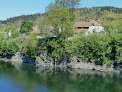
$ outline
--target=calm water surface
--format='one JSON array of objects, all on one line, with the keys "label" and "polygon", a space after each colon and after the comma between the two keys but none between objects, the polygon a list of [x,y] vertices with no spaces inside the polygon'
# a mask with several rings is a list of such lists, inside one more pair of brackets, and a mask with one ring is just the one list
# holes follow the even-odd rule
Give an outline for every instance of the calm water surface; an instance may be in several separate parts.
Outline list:
[{"label": "calm water surface", "polygon": [[69,69],[49,68],[37,68],[31,65],[24,64],[20,66],[16,64],[17,65],[11,65],[13,64],[9,63],[0,62],[0,92],[122,92],[122,74],[117,74],[109,72],[108,73],[95,71],[87,70],[83,70],[77,69],[73,70]]}]

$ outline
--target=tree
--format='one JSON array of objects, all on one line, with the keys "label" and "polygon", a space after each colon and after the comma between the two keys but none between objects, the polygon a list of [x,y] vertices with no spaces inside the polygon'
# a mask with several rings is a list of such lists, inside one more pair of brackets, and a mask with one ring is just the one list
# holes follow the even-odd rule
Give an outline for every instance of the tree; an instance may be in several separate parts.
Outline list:
[{"label": "tree", "polygon": [[75,18],[75,14],[72,12],[74,12],[73,10],[76,6],[77,5],[78,5],[81,0],[55,0],[55,3],[51,3],[47,8],[46,6],[46,13],[45,13],[43,18],[40,22],[40,24],[39,28],[43,31],[51,27],[53,27],[54,35],[55,33],[56,37],[60,37],[58,36],[65,38],[69,36],[72,36],[73,35],[74,27],[74,23],[73,23]]},{"label": "tree", "polygon": [[17,38],[12,40],[8,39],[8,38],[5,34],[5,33],[1,31],[0,34],[0,43],[1,41],[0,46],[0,54],[1,56],[12,55],[16,53],[18,51],[19,47],[19,39]]},{"label": "tree", "polygon": [[[55,0],[55,3],[51,3],[46,9],[46,13],[45,13],[43,18],[40,22],[41,26],[40,24],[40,29],[42,30],[46,29],[50,27],[53,27],[53,31],[56,36],[56,38],[53,38],[51,42],[50,43],[51,51],[50,49],[51,57],[53,57],[55,61],[59,61],[64,59],[68,59],[71,53],[71,49],[70,51],[68,47],[69,45],[65,39],[66,38],[73,35],[74,27],[74,19],[73,15],[74,17],[73,11],[71,13],[71,9],[72,11],[78,3],[78,1],[81,1],[79,0]],[[65,45],[68,49],[66,52]]]},{"label": "tree", "polygon": [[72,46],[75,46],[70,44],[72,43],[70,41],[66,41],[60,37],[61,38],[53,39],[50,43],[50,44],[52,51],[51,56],[54,60],[54,62],[58,62],[59,61],[64,60],[68,61],[71,56],[72,55],[74,51],[73,48],[76,48]]},{"label": "tree", "polygon": [[39,23],[39,28],[41,32],[42,33],[46,33],[50,27],[51,25],[50,20],[46,17],[44,16]]},{"label": "tree", "polygon": [[74,9],[76,5],[78,5],[81,0],[55,0],[55,1],[54,5],[52,2],[46,9],[47,11],[45,15],[47,20],[48,19],[51,21],[49,21],[51,26],[53,26],[55,33],[55,34],[58,38],[60,36],[64,38],[65,38],[69,36],[72,36],[74,29],[73,30],[74,26],[73,24],[75,16],[73,13],[73,9]]},{"label": "tree", "polygon": [[5,25],[4,29],[4,33],[5,31],[6,33],[9,37],[10,38],[15,38],[19,36],[19,32],[13,23],[9,23],[9,22]]},{"label": "tree", "polygon": [[20,32],[21,34],[24,33],[27,35],[32,31],[33,31],[33,22],[31,21],[25,21],[23,22],[22,23],[20,28]]},{"label": "tree", "polygon": [[55,4],[62,7],[70,9],[73,8],[75,8],[76,5],[79,5],[79,2],[82,0],[55,0]]},{"label": "tree", "polygon": [[2,24],[0,20],[0,29],[2,29]]},{"label": "tree", "polygon": [[50,21],[52,26],[53,26],[55,33],[55,34],[57,37],[60,36],[64,38],[70,36],[72,36],[73,32],[73,23],[70,19],[71,17],[68,10],[66,8],[62,8],[55,6],[52,8],[54,10],[50,10],[50,11],[47,16],[47,17]]},{"label": "tree", "polygon": [[79,2],[82,0],[55,0],[55,5],[59,7],[62,7],[68,9],[71,17],[71,20],[74,21],[75,17],[74,13],[76,6],[80,4]]},{"label": "tree", "polygon": [[113,25],[112,24],[108,24],[104,27],[106,28],[104,29],[106,33],[110,34],[115,33],[115,29]]},{"label": "tree", "polygon": [[37,35],[35,33],[31,33],[28,38],[28,39],[23,41],[22,50],[24,54],[28,57],[30,57],[35,58],[37,55],[36,51],[37,52],[36,48],[38,43],[38,42],[36,38]]},{"label": "tree", "polygon": [[117,26],[118,32],[121,33],[122,33],[122,22],[120,22]]}]

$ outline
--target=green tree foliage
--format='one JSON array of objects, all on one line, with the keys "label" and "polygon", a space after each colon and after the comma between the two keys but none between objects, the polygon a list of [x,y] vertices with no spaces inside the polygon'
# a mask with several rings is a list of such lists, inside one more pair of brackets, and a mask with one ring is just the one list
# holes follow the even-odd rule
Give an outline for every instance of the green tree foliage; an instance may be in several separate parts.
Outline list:
[{"label": "green tree foliage", "polygon": [[1,20],[0,23],[0,30],[2,26]]},{"label": "green tree foliage", "polygon": [[97,34],[95,33],[88,36],[84,36],[76,39],[74,39],[74,43],[76,41],[77,46],[78,46],[76,50],[77,51],[77,55],[82,55],[89,61],[102,63],[107,64],[118,63],[122,62],[121,54],[122,52],[122,38],[121,34],[113,33],[111,33],[111,36],[106,34]]},{"label": "green tree foliage", "polygon": [[22,52],[28,57],[33,57],[34,59],[37,55],[37,46],[38,42],[36,38],[36,34],[34,32],[33,34],[31,33],[28,38],[27,40],[24,40],[21,48],[22,48]]},{"label": "green tree foliage", "polygon": [[109,34],[112,34],[116,32],[114,26],[111,24],[107,24],[104,29],[105,32]]},{"label": "green tree foliage", "polygon": [[58,6],[59,6],[70,9],[75,8],[78,4],[79,6],[79,2],[82,0],[55,0],[55,4]]},{"label": "green tree foliage", "polygon": [[8,39],[4,32],[0,32],[0,43],[1,41],[0,46],[0,54],[1,56],[12,55],[16,53],[18,51],[19,47],[19,39],[17,39],[17,38],[12,40]]},{"label": "green tree foliage", "polygon": [[20,29],[20,30],[21,35],[22,33],[29,34],[32,30],[33,32],[33,22],[31,21],[25,21],[23,22],[22,23]]},{"label": "green tree foliage", "polygon": [[73,11],[71,13],[71,6],[72,8],[72,9],[75,8],[76,4],[77,6],[80,1],[81,0],[79,0],[55,0],[55,3],[51,3],[46,9],[47,11],[45,15],[45,18],[44,19],[48,20],[46,24],[47,24],[47,23],[51,25],[49,26],[52,26],[55,33],[56,37],[60,37],[61,36],[63,38],[65,38],[69,36],[72,36],[73,34],[74,28],[73,30],[74,26],[73,23],[74,17],[72,17],[76,15],[73,14]]},{"label": "green tree foliage", "polygon": [[59,7],[62,7],[68,9],[71,17],[71,20],[74,21],[75,17],[74,13],[76,6],[78,6],[79,5],[81,0],[55,0],[55,5]]},{"label": "green tree foliage", "polygon": [[49,32],[49,31],[51,24],[50,20],[46,17],[45,16],[40,20],[39,24],[39,28],[42,34],[45,33]]},{"label": "green tree foliage", "polygon": [[10,30],[15,31],[16,30],[16,26],[15,28],[14,24],[13,24],[9,22],[8,22],[5,27],[4,31],[7,32],[12,31]]},{"label": "green tree foliage", "polygon": [[55,34],[57,37],[60,36],[62,36],[64,38],[72,35],[73,33],[73,22],[69,19],[71,18],[69,12],[66,8],[62,8],[55,6],[54,5],[53,10],[50,10],[49,14],[48,12],[48,17],[51,22],[51,24],[54,28]]},{"label": "green tree foliage", "polygon": [[122,33],[122,22],[121,22],[117,25],[117,29],[119,33]]},{"label": "green tree foliage", "polygon": [[61,37],[58,39],[53,39],[50,43],[50,45],[52,49],[51,57],[54,58],[55,61],[66,60],[67,59],[66,55],[67,57],[65,50],[64,46],[65,48],[65,42]]},{"label": "green tree foliage", "polygon": [[[8,38],[15,38],[19,36],[19,29],[18,31],[14,24],[10,23],[7,23],[4,28],[4,33],[5,31],[7,35],[11,37]],[[10,34],[12,35],[9,35]]]},{"label": "green tree foliage", "polygon": [[[84,61],[100,64],[110,64],[121,63],[122,61],[122,38],[121,34],[115,33],[106,34],[100,33],[94,33],[88,36],[82,35],[74,39],[67,40],[59,39],[55,39],[50,42],[50,48],[53,50],[50,53],[51,57],[55,59],[55,61],[59,61],[63,60],[70,61],[71,58],[75,56],[76,57],[81,57],[83,62]],[[111,32],[110,29],[109,32]]]}]

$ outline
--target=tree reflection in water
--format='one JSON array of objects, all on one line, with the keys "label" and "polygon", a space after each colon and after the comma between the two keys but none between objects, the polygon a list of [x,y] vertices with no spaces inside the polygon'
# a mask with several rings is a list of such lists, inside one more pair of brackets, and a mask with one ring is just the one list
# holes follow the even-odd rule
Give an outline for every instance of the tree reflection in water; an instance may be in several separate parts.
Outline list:
[{"label": "tree reflection in water", "polygon": [[19,85],[19,87],[29,91],[34,92],[72,92],[122,92],[122,75],[110,72],[103,72],[88,70],[78,69],[74,69],[56,68],[52,68],[42,67],[38,68],[32,65],[26,64],[21,65],[21,66],[17,64],[12,65],[11,63],[0,62],[0,76],[9,77],[13,80],[15,84]]}]

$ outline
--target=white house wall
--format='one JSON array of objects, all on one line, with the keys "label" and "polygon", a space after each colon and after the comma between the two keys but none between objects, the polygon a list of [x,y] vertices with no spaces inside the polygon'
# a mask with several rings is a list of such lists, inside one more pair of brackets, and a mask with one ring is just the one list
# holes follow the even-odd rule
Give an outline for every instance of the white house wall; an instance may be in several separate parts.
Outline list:
[{"label": "white house wall", "polygon": [[90,34],[88,33],[93,33],[93,29],[94,30],[97,32],[104,31],[104,27],[100,26],[90,26],[89,29],[85,34],[87,36]]},{"label": "white house wall", "polygon": [[103,31],[103,27],[101,26],[90,26],[88,31],[91,33],[93,33],[93,29],[94,30],[97,32]]}]

